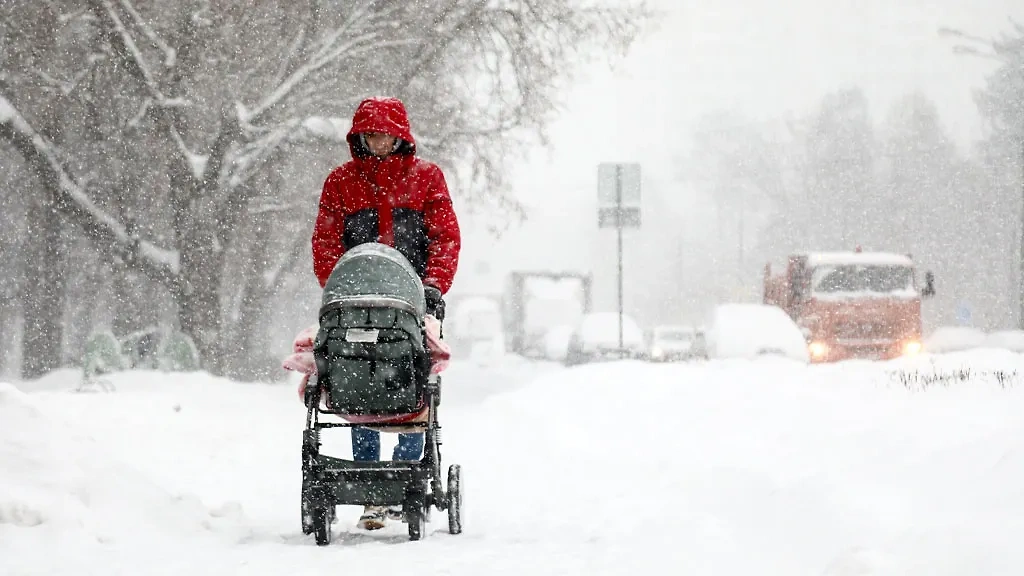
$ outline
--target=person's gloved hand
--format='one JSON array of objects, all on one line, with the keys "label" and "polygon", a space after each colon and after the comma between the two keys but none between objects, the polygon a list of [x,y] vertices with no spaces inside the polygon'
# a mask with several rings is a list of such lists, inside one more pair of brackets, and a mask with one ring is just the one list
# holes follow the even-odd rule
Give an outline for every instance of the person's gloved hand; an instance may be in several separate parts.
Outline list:
[{"label": "person's gloved hand", "polygon": [[445,304],[440,290],[432,285],[424,285],[424,294],[426,302],[426,312],[439,320],[444,320],[444,314]]}]

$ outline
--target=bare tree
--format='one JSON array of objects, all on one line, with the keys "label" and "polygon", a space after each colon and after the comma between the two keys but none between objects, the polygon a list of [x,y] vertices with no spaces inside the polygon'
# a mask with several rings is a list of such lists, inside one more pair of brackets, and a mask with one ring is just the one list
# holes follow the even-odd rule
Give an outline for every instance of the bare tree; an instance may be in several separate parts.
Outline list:
[{"label": "bare tree", "polygon": [[764,126],[738,115],[718,110],[702,117],[693,133],[693,149],[681,164],[684,179],[713,201],[717,231],[716,246],[718,260],[735,265],[735,276],[718,273],[714,277],[726,283],[717,288],[722,294],[746,285],[759,273],[761,263],[755,259],[755,248],[767,238],[789,237],[785,228],[794,214],[792,200],[786,180],[786,152],[790,149]]},{"label": "bare tree", "polygon": [[[65,300],[63,223],[55,207],[54,186],[47,173],[30,164],[28,177],[37,183],[39,194],[32,194],[26,206],[26,229],[31,232],[23,240],[20,271],[32,282],[32,288],[19,291],[24,329],[22,340],[22,376],[36,377],[60,365],[62,360],[64,334],[61,314]],[[52,141],[62,140],[64,135],[64,102],[68,93],[52,85],[53,72],[60,67],[63,46],[55,28],[56,16],[49,5],[31,6],[25,3],[14,3],[3,7],[4,66],[3,85],[18,92],[33,117],[38,130]],[[19,26],[11,25],[16,16]]]},{"label": "bare tree", "polygon": [[[56,184],[56,206],[108,256],[123,261],[165,287],[174,302],[180,327],[195,339],[207,367],[220,372],[227,307],[238,290],[233,278],[225,278],[226,259],[259,188],[250,184],[258,174],[277,171],[280,155],[317,147],[310,133],[312,119],[333,116],[348,117],[357,101],[369,94],[388,93],[406,98],[419,126],[421,149],[459,174],[462,189],[476,190],[475,197],[509,207],[504,175],[509,150],[538,135],[555,110],[554,97],[575,56],[589,49],[600,55],[630,45],[646,12],[642,9],[577,8],[570,0],[528,1],[440,0],[411,3],[391,0],[276,2],[200,1],[82,0],[86,10],[61,15],[84,29],[83,51],[94,65],[113,74],[124,105],[112,113],[94,116],[129,151],[112,162],[92,162],[96,179],[85,182],[77,151],[60,148],[6,98],[0,100],[0,135],[15,146],[34,168]],[[143,219],[95,202],[92,187],[103,186],[106,197],[127,179],[137,189],[116,206],[147,205]],[[330,168],[324,165],[319,174],[296,174],[300,183],[278,193],[279,200],[318,183]],[[264,274],[266,284],[250,288],[264,293],[278,283],[274,274]],[[287,271],[288,261],[270,267]]]},{"label": "bare tree", "polygon": [[978,147],[977,158],[982,169],[978,177],[984,179],[982,205],[990,217],[985,221],[988,256],[995,256],[998,263],[992,273],[1003,272],[1000,284],[1006,287],[1006,296],[994,312],[1001,318],[1007,318],[1006,324],[1024,329],[1024,24],[1011,20],[1009,29],[995,38],[982,38],[960,30],[942,29],[941,33],[956,40],[953,50],[958,53],[995,62],[997,66],[986,79],[985,86],[975,93],[975,101],[983,121],[985,137]]}]

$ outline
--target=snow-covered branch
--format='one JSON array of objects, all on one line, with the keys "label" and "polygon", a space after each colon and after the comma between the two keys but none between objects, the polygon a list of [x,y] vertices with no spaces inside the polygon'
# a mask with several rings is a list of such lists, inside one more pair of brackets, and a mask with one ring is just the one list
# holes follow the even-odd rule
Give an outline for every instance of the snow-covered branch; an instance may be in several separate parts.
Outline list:
[{"label": "snow-covered branch", "polygon": [[453,3],[438,16],[438,21],[444,23],[444,27],[438,27],[439,35],[430,42],[423,42],[419,51],[412,59],[410,65],[406,67],[406,72],[397,79],[392,90],[396,93],[402,93],[417,76],[427,72],[432,64],[468,29],[472,29],[479,21],[483,12],[489,4],[489,0],[475,0],[468,8],[464,9],[463,14],[452,22],[448,21],[458,3]]},{"label": "snow-covered branch", "polygon": [[256,215],[289,213],[299,209],[299,205],[294,203],[288,204],[275,204],[265,204],[257,206],[250,206],[247,210],[249,214]]},{"label": "snow-covered branch", "polygon": [[174,284],[179,271],[178,252],[166,250],[131,235],[119,221],[94,203],[79,183],[70,175],[58,156],[56,148],[39,133],[31,125],[4,96],[0,95],[0,137],[9,142],[35,170],[47,187],[55,196],[57,209],[82,228],[99,248],[108,250],[120,258],[138,263],[144,271],[154,279],[170,286]]},{"label": "snow-covered branch", "polygon": [[163,102],[164,98],[155,78],[149,68],[145,58],[131,34],[118,14],[116,8],[110,0],[92,0],[93,7],[99,17],[108,23],[116,34],[116,46],[122,51],[123,61],[133,75],[143,82],[152,98],[159,103]]},{"label": "snow-covered branch", "polygon": [[356,47],[363,43],[370,43],[380,35],[376,32],[371,32],[354,38],[329,52],[319,52],[308,62],[302,65],[279,85],[274,88],[253,110],[247,110],[244,106],[240,106],[240,119],[243,124],[254,123],[273,108],[283,103],[300,85],[317,71],[331,63],[346,53],[350,56],[355,55]]},{"label": "snow-covered branch", "polygon": [[276,85],[257,105],[250,110],[240,103],[238,107],[240,121],[244,125],[254,123],[271,110],[282,105],[308,80],[317,72],[330,65],[338,63],[342,58],[353,60],[370,51],[419,44],[420,39],[406,37],[391,39],[384,33],[392,28],[387,20],[398,8],[381,10],[371,2],[356,3],[356,9],[348,15],[344,23],[337,27],[320,42],[316,50],[309,59]]},{"label": "snow-covered branch", "polygon": [[278,124],[260,138],[249,142],[237,152],[229,163],[233,166],[233,172],[228,184],[229,189],[233,189],[243,185],[258,171],[263,162],[285,143],[299,126],[299,122],[295,119]]},{"label": "snow-covered branch", "polygon": [[152,43],[154,47],[159,49],[165,54],[164,65],[170,67],[174,65],[176,60],[176,51],[160,39],[153,29],[145,21],[130,0],[120,0],[121,4],[124,8],[133,18],[138,26]]},{"label": "snow-covered branch", "polygon": [[288,274],[293,271],[302,258],[309,246],[309,237],[305,234],[296,234],[292,242],[290,250],[274,268],[266,271],[263,278],[264,284],[264,289],[271,293],[275,293],[281,289]]},{"label": "snow-covered branch", "polygon": [[178,101],[165,97],[136,42],[117,12],[116,8],[110,0],[90,0],[94,13],[113,30],[113,44],[131,75],[143,83],[166,130],[180,153],[178,159],[183,169],[182,173],[187,177],[198,178],[194,171],[196,154],[190,150],[170,114],[170,109]]},{"label": "snow-covered branch", "polygon": [[304,26],[299,32],[291,43],[287,52],[280,60],[277,71],[274,75],[272,85],[279,85],[283,83],[289,72],[295,59],[302,53],[303,47],[308,43],[308,32]]}]

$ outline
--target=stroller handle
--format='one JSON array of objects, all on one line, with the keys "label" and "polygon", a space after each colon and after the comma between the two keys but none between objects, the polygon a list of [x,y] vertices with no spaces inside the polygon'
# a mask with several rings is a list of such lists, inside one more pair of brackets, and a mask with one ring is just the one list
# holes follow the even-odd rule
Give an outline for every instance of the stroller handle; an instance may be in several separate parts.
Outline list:
[{"label": "stroller handle", "polygon": [[321,317],[328,312],[339,308],[354,307],[395,308],[405,311],[419,318],[416,308],[413,304],[402,299],[393,297],[372,295],[361,295],[359,296],[346,296],[331,301],[321,307],[319,314]]}]

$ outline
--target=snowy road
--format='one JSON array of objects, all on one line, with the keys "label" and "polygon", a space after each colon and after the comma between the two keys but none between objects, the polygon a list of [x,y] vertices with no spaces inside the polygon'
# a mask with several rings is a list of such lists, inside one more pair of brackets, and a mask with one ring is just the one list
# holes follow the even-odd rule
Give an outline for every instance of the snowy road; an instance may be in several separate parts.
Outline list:
[{"label": "snowy road", "polygon": [[[203,376],[132,372],[112,377],[115,393],[75,394],[72,372],[18,388],[0,383],[0,574],[220,574],[323,574],[418,569],[425,573],[463,576],[523,574],[631,574],[640,569],[708,575],[1020,575],[1024,567],[1024,450],[1024,357],[1007,353],[980,352],[909,363],[862,363],[809,367],[774,361],[659,366],[628,362],[571,369],[517,362],[489,368],[455,365],[447,375],[442,421],[445,428],[444,463],[461,463],[466,483],[466,533],[448,536],[442,514],[436,514],[429,538],[409,543],[401,523],[372,535],[355,531],[356,508],[341,508],[334,546],[318,548],[299,529],[299,445],[304,414],[293,387],[233,383]],[[328,434],[325,452],[349,456],[346,433]]]}]

